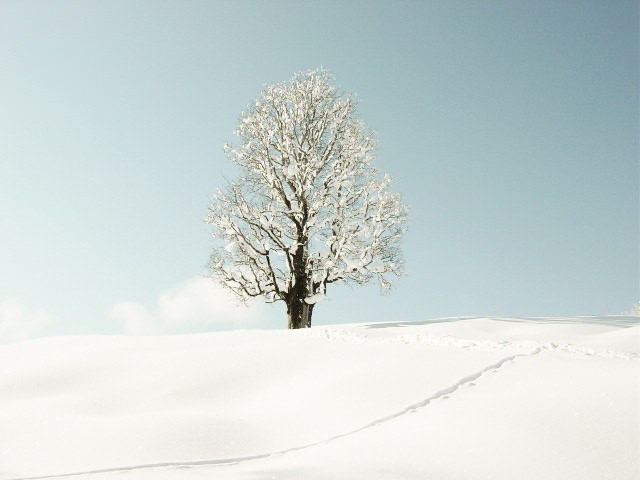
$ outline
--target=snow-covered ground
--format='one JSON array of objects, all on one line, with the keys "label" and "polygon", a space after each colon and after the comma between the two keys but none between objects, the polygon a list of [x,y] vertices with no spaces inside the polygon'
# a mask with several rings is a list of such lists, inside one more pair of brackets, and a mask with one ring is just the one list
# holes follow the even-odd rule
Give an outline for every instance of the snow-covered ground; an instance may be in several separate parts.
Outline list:
[{"label": "snow-covered ground", "polygon": [[89,480],[128,479],[279,479],[302,480],[325,479],[640,479],[640,327],[637,319],[617,316],[570,318],[450,318],[417,323],[352,324],[293,331],[241,331],[162,337],[80,336],[42,339],[0,347],[0,479],[77,477]]}]

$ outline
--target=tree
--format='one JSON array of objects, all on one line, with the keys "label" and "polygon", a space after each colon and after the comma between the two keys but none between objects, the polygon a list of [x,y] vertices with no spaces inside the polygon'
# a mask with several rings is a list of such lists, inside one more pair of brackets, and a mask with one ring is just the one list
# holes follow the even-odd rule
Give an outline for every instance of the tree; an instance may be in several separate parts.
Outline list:
[{"label": "tree", "polygon": [[286,303],[289,328],[310,327],[314,308],[325,296],[328,285],[337,282],[364,284],[377,279],[383,291],[390,289],[393,279],[404,274],[400,242],[404,232],[408,209],[399,195],[387,192],[391,182],[390,176],[380,177],[378,170],[372,166],[376,144],[372,134],[355,115],[357,102],[353,95],[343,95],[334,84],[332,76],[322,68],[297,74],[288,82],[266,86],[259,97],[242,113],[235,133],[241,141],[239,146],[224,145],[227,157],[241,169],[241,176],[213,195],[205,221],[213,226],[214,248],[208,267],[208,273],[217,283],[243,299],[262,296],[270,303],[280,301]]}]

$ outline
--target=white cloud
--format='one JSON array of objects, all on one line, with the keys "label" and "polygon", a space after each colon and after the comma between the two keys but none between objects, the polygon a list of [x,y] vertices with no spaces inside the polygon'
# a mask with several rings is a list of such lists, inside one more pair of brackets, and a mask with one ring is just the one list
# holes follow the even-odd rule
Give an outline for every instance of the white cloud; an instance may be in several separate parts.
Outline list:
[{"label": "white cloud", "polygon": [[224,330],[257,327],[264,323],[267,315],[265,306],[257,302],[252,303],[247,307],[241,305],[226,291],[218,287],[209,279],[197,278],[164,292],[158,297],[156,305],[152,310],[137,302],[125,301],[117,303],[110,311],[110,319],[122,323],[126,334],[140,335],[197,332],[215,330]]},{"label": "white cloud", "polygon": [[41,335],[44,326],[53,321],[53,317],[47,313],[41,310],[33,311],[27,311],[17,300],[2,300],[0,303],[0,343],[6,343],[24,340]]}]

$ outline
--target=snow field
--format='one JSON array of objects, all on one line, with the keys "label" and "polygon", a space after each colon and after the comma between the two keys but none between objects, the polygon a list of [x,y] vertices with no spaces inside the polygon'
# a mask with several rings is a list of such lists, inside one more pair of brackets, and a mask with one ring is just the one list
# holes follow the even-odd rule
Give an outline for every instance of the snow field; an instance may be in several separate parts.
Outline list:
[{"label": "snow field", "polygon": [[400,323],[322,327],[299,331],[245,331],[162,337],[62,337],[0,347],[0,479],[46,476],[65,478],[68,474],[95,471],[82,478],[178,479],[209,478],[250,479],[408,478],[463,478],[638,479],[640,396],[639,326],[616,317],[588,319],[450,319],[414,324]]}]

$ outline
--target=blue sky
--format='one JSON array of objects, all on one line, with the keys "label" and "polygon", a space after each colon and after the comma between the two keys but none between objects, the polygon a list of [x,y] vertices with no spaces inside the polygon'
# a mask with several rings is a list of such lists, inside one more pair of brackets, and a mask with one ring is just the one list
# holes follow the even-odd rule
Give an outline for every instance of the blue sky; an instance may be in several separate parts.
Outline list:
[{"label": "blue sky", "polygon": [[413,207],[404,249],[409,273],[389,296],[379,296],[376,288],[335,288],[313,314],[315,324],[360,321],[416,320],[457,315],[581,315],[621,313],[639,300],[638,2],[524,2],[256,1],[1,1],[0,8],[0,336],[7,340],[50,334],[201,331],[248,326],[279,327],[286,325],[284,307],[239,309],[199,279],[211,248],[207,226],[202,222],[210,194],[233,172],[222,151],[242,110],[266,83],[287,80],[294,72],[325,66],[345,91],[357,93],[361,100],[360,117],[379,134],[378,167],[394,177],[394,186]]}]

